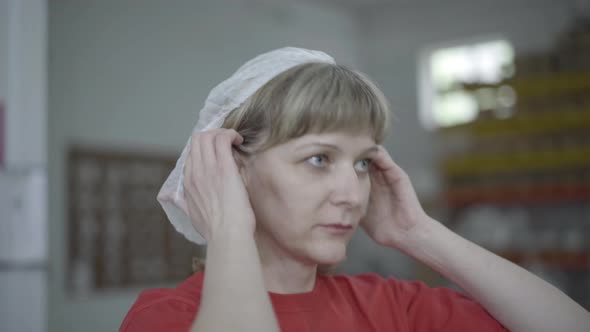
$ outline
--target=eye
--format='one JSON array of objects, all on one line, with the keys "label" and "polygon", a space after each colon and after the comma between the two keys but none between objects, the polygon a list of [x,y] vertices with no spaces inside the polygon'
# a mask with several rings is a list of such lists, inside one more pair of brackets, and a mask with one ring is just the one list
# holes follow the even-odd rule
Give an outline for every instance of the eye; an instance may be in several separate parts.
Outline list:
[{"label": "eye", "polygon": [[356,166],[354,167],[360,172],[367,172],[369,171],[369,167],[372,161],[371,159],[367,158],[368,159],[363,159],[358,161]]},{"label": "eye", "polygon": [[318,154],[308,158],[308,162],[312,164],[313,166],[318,167],[322,167],[320,168],[327,166],[325,165],[328,161],[328,159],[327,155],[323,154]]}]

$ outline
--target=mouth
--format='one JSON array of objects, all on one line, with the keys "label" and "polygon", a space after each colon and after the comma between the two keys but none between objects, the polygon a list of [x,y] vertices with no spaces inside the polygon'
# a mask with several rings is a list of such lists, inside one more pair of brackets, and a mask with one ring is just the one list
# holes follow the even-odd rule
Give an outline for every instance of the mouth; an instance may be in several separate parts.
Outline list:
[{"label": "mouth", "polygon": [[321,228],[332,233],[341,234],[345,234],[350,232],[354,229],[353,225],[349,224],[336,223],[332,223],[330,224],[323,224],[319,225],[320,227]]}]

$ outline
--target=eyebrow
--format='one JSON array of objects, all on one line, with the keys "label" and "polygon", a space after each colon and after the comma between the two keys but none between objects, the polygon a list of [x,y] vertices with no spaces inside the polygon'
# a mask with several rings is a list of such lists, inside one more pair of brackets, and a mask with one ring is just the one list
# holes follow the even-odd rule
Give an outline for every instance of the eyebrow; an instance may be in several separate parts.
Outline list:
[{"label": "eyebrow", "polygon": [[[336,145],[330,144],[329,143],[313,142],[314,143],[310,143],[299,146],[296,150],[297,151],[310,146],[319,146],[335,150],[342,152],[342,149]],[[364,150],[361,154],[365,154],[371,152],[375,152],[378,150],[378,146],[374,145]]]}]

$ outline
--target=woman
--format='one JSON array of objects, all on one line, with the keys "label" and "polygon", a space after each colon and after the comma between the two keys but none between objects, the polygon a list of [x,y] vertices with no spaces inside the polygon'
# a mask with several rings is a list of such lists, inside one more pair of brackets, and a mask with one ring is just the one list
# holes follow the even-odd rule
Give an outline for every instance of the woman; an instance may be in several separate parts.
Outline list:
[{"label": "woman", "polygon": [[[162,289],[143,292],[128,314],[119,331],[506,331],[587,331],[590,326],[590,314],[557,289],[519,267],[458,236],[427,215],[421,207],[408,177],[381,145],[389,118],[387,105],[381,92],[364,76],[336,64],[324,53],[286,47],[264,54],[252,60],[212,91],[200,115],[199,122],[173,173],[158,196],[173,224],[191,240],[198,242],[204,238],[208,244],[205,272],[197,273],[175,289]],[[357,227],[362,227],[377,243],[405,253],[437,270],[464,289],[471,298],[445,288],[431,289],[421,283],[402,281],[371,274],[356,276],[318,274],[318,269],[340,263],[346,256],[346,247]]]}]

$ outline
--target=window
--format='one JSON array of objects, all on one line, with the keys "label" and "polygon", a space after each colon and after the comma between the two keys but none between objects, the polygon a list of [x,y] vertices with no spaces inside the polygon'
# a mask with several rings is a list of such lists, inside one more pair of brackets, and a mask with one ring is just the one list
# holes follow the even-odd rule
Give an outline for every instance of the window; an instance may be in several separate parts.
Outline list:
[{"label": "window", "polygon": [[453,126],[470,122],[476,119],[481,111],[493,111],[495,116],[502,117],[510,116],[512,108],[516,101],[515,91],[508,85],[498,84],[508,79],[514,74],[514,49],[507,40],[493,40],[458,46],[431,49],[423,53],[419,63],[420,71],[419,84],[421,121],[426,128],[431,129]]}]

